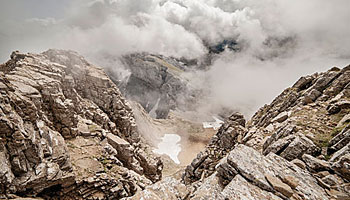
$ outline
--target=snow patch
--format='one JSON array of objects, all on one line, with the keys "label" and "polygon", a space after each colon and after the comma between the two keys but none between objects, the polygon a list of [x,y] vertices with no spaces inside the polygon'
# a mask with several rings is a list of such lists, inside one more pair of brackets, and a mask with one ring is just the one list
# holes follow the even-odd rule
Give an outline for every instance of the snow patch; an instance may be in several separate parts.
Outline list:
[{"label": "snow patch", "polygon": [[224,122],[216,117],[214,116],[211,117],[216,121],[214,122],[203,122],[202,125],[203,123],[203,128],[213,128],[215,130],[219,129]]},{"label": "snow patch", "polygon": [[158,145],[157,149],[153,150],[154,153],[161,154],[165,154],[169,156],[176,164],[180,164],[180,162],[178,159],[178,154],[180,153],[181,149],[179,142],[180,142],[181,138],[179,135],[175,134],[166,134],[161,138],[162,140]]}]

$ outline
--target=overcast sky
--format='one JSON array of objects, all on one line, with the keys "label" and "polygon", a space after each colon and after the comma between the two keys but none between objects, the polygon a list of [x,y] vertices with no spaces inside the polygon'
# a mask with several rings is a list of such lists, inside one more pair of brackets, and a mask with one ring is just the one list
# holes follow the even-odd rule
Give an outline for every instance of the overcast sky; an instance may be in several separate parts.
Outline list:
[{"label": "overcast sky", "polygon": [[[289,86],[301,75],[324,70],[334,66],[342,67],[350,63],[350,11],[350,0],[295,0],[291,1],[271,0],[0,0],[0,62],[5,62],[13,50],[19,50],[25,52],[41,52],[50,48],[70,49],[75,50],[95,63],[107,67],[120,68],[118,64],[105,59],[108,57],[115,57],[132,52],[143,51],[177,57],[196,58],[203,56],[208,52],[206,45],[214,45],[224,40],[236,40],[243,49],[238,53],[226,51],[220,55],[208,72],[201,74],[190,74],[195,84],[206,87],[217,105],[235,106],[249,114],[263,103],[267,103],[283,89]],[[200,81],[206,80],[205,84]]]}]

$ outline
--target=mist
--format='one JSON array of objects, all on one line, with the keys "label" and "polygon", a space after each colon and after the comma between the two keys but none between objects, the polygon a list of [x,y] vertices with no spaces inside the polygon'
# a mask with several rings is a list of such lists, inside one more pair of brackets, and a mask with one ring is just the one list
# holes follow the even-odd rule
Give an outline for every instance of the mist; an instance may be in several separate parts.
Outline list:
[{"label": "mist", "polygon": [[262,105],[268,103],[285,88],[291,86],[300,76],[318,71],[324,71],[334,66],[343,67],[350,63],[350,28],[348,21],[350,17],[350,0],[311,0],[305,1],[299,0],[289,1],[267,0],[263,1],[255,0],[87,0],[59,1],[17,0],[8,1],[0,0],[0,61],[5,63],[13,49],[25,52],[41,52],[50,48],[71,49],[77,51],[92,62],[127,76],[128,74],[118,59],[122,55],[135,52],[146,52],[190,59],[200,58],[209,54],[208,46],[217,44],[225,40],[233,40],[238,43],[239,51],[226,50],[216,56],[208,70],[189,74],[191,84],[205,91],[206,95],[200,99],[199,112],[214,112],[224,106],[240,111],[249,117]]}]

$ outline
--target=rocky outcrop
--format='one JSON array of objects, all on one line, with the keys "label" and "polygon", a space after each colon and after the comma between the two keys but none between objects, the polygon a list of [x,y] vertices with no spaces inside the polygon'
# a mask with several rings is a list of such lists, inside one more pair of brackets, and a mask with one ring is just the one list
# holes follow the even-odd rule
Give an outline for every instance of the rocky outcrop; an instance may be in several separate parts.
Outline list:
[{"label": "rocky outcrop", "polygon": [[[326,72],[313,74],[313,75],[300,78],[292,87],[287,89],[273,101],[270,105],[266,105],[257,112],[248,123],[248,129],[252,130],[256,130],[251,138],[247,142],[248,145],[263,150],[264,154],[271,152],[281,155],[289,160],[300,158],[302,154],[307,153],[316,156],[321,154],[322,147],[328,147],[328,144],[334,135],[334,130],[342,118],[349,110],[346,103],[348,98],[350,97],[348,88],[350,75],[350,68],[347,67],[341,70],[337,68],[333,68]],[[345,136],[344,141],[333,147],[335,152],[341,148],[341,143],[346,143],[347,139]],[[290,149],[299,149],[298,152],[292,153]],[[346,119],[344,119],[341,126],[346,126]],[[335,138],[332,145],[339,141]],[[306,150],[305,146],[313,148]],[[291,145],[297,145],[296,148]],[[338,129],[344,128],[339,126]],[[335,109],[337,112],[331,111]]]},{"label": "rocky outcrop", "polygon": [[245,127],[245,121],[244,116],[238,113],[233,113],[227,120],[224,125],[222,125],[218,131],[211,139],[205,150],[199,153],[189,166],[187,166],[183,179],[186,184],[191,183],[198,180],[209,176],[215,171],[215,167],[218,163],[226,154],[232,150],[235,144],[242,142],[243,135],[246,131]]},{"label": "rocky outcrop", "polygon": [[[283,93],[274,99],[272,103],[261,108],[243,128],[239,138],[234,137],[225,142],[230,148],[224,156],[206,163],[208,156],[207,150],[198,155],[186,169],[183,179],[187,186],[193,188],[189,199],[242,199],[246,198],[251,199],[334,199],[349,198],[349,145],[349,140],[348,136],[349,128],[347,116],[349,114],[348,99],[350,99],[349,87],[350,81],[350,66],[343,69],[333,68],[329,71],[300,78],[291,88],[287,88]],[[230,125],[230,120],[221,127],[216,136],[222,135],[226,127]],[[225,145],[221,143],[215,143],[216,150]],[[212,170],[205,169],[208,164],[212,164]],[[208,173],[203,175],[202,171]]]},{"label": "rocky outcrop", "polygon": [[[166,118],[168,115],[171,108],[173,110],[177,108],[184,109],[195,100],[194,95],[197,92],[189,86],[189,81],[185,79],[182,75],[188,67],[189,63],[172,58],[159,55],[155,55],[144,53],[136,53],[134,54],[126,55],[121,59],[124,64],[126,69],[130,71],[130,76],[125,80],[119,83],[121,90],[126,97],[141,104],[150,115],[155,118]],[[110,76],[116,76],[111,71]]]},{"label": "rocky outcrop", "polygon": [[17,52],[12,53],[11,58],[8,62],[0,66],[0,187],[0,193],[3,197],[10,194],[40,196],[47,198],[79,198],[86,199],[97,198],[104,199],[130,196],[147,185],[161,179],[162,162],[152,154],[139,136],[132,111],[128,103],[122,96],[115,84],[109,79],[102,69],[90,64],[75,52],[56,50],[50,50],[40,54],[24,54]]},{"label": "rocky outcrop", "polygon": [[[328,197],[323,188],[317,184],[317,180],[304,170],[282,158],[272,153],[267,156],[264,156],[252,148],[239,143],[227,156],[224,162],[219,165],[230,165],[230,169],[226,168],[234,175],[227,185],[222,185],[215,191],[211,191],[206,195],[200,197],[203,198],[211,199],[215,194],[217,199],[246,199],[244,198],[256,199],[327,199]],[[206,183],[208,181],[213,181],[208,177],[191,197],[191,199],[201,199],[197,197],[202,195],[202,188]],[[220,179],[227,179],[223,173],[215,174],[218,178],[215,184],[220,186]]]},{"label": "rocky outcrop", "polygon": [[150,186],[146,187],[146,189],[136,194],[132,197],[127,198],[125,199],[134,200],[138,200],[142,199],[147,200],[160,200],[167,199],[171,200],[186,199],[189,193],[189,191],[185,185],[178,180],[172,177],[166,177],[166,178]]}]

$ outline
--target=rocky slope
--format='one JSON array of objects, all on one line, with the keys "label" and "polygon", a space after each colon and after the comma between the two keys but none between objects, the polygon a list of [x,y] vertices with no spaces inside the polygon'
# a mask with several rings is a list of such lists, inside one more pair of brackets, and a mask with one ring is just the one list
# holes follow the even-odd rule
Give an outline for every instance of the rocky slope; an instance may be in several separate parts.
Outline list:
[{"label": "rocky slope", "polygon": [[[326,72],[313,74],[299,79],[292,87],[288,88],[275,98],[272,103],[263,107],[246,123],[242,115],[236,113],[232,115],[218,131],[207,146],[192,162],[185,170],[181,178],[175,179],[165,179],[157,183],[157,190],[152,186],[148,187],[141,193],[136,193],[146,199],[162,199],[166,197],[172,199],[293,199],[350,199],[350,185],[349,181],[350,163],[349,123],[350,99],[350,66],[341,69],[333,68]],[[172,183],[177,180],[177,184]]]},{"label": "rocky slope", "polygon": [[[125,55],[121,60],[125,67],[130,73],[129,78],[116,82],[124,95],[129,99],[140,103],[147,112],[154,118],[163,119],[167,117],[170,110],[174,110],[178,108],[183,109],[188,108],[195,99],[195,94],[199,92],[194,89],[190,86],[189,81],[182,75],[191,68],[195,61],[181,60],[160,55],[156,55],[145,53],[134,53],[136,54]],[[115,73],[111,72],[109,74],[114,81],[120,79]]]},{"label": "rocky slope", "polygon": [[148,146],[144,144],[138,132],[134,117],[128,102],[124,99],[116,86],[101,69],[90,64],[80,56],[70,51],[50,50],[40,54],[24,54],[17,52],[12,53],[10,60],[0,66],[0,192],[1,198],[13,198],[17,196],[40,196],[46,199],[110,199],[126,197],[132,195],[146,186],[161,179],[162,163],[159,158],[150,153]]}]

